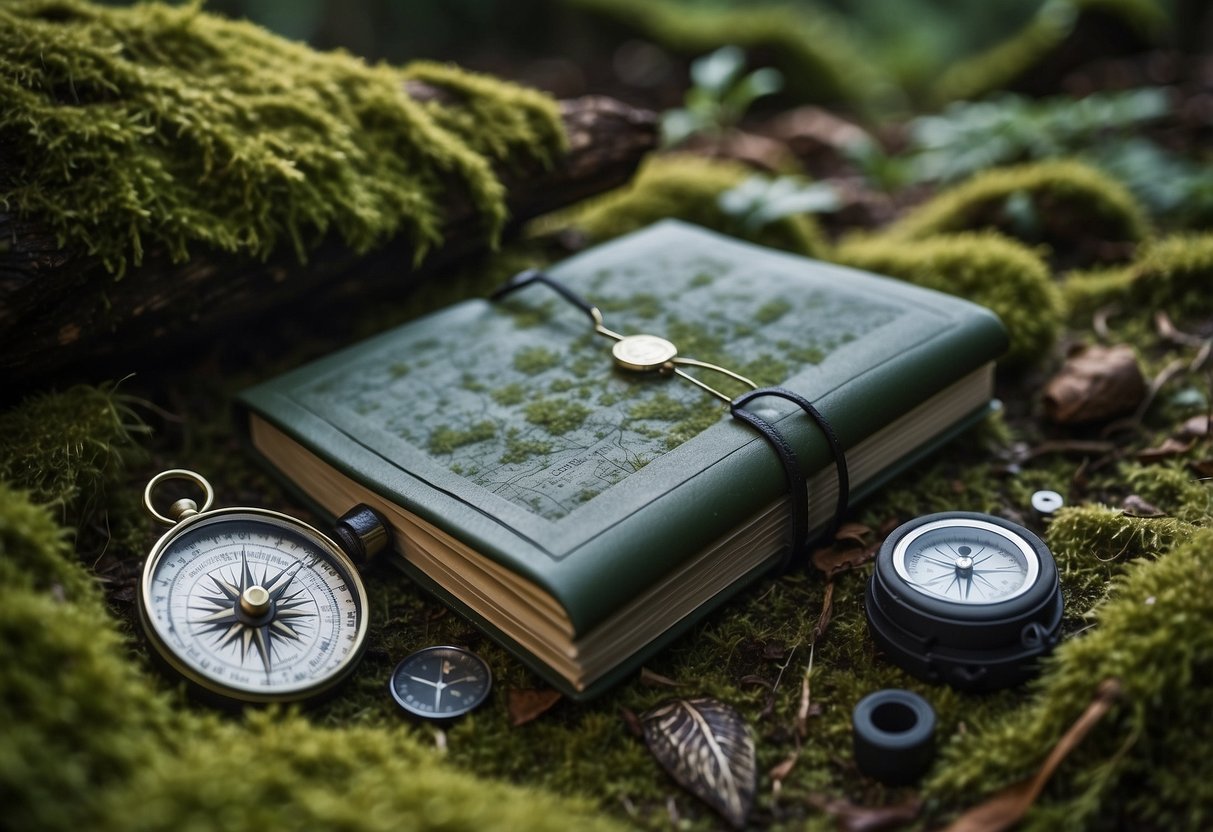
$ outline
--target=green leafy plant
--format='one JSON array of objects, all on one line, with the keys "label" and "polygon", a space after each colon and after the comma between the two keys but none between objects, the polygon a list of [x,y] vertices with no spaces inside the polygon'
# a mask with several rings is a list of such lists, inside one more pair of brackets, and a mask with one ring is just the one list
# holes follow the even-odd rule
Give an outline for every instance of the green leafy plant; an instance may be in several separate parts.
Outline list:
[{"label": "green leafy plant", "polygon": [[900,155],[889,155],[876,141],[857,143],[848,149],[848,155],[871,182],[891,191],[909,184],[954,182],[991,168],[1028,161],[1072,157],[1099,168],[1126,186],[1153,216],[1180,226],[1199,227],[1213,221],[1213,168],[1166,150],[1141,134],[1139,129],[1164,119],[1172,112],[1168,91],[1158,88],[1094,94],[1081,99],[1057,98],[1038,100],[1010,94],[979,102],[954,103],[938,115],[920,117],[908,123],[907,147]]},{"label": "green leafy plant", "polygon": [[663,144],[668,147],[679,144],[696,134],[717,135],[737,124],[756,99],[779,91],[783,86],[783,76],[777,69],[767,67],[744,74],[745,54],[738,46],[725,46],[693,62],[691,68],[692,86],[686,94],[683,107],[668,111],[662,117]]},{"label": "green leafy plant", "polygon": [[1111,138],[1124,138],[1135,128],[1164,117],[1170,109],[1166,92],[1153,87],[1126,92],[1095,94],[1079,100],[1057,98],[1040,101],[1009,94],[986,101],[952,104],[939,115],[916,118],[909,126],[913,181],[954,181],[990,167],[1022,161],[1072,155]]},{"label": "green leafy plant", "polygon": [[735,219],[744,231],[753,232],[784,218],[803,213],[822,213],[836,211],[840,205],[837,193],[826,183],[812,183],[800,177],[786,176],[776,178],[754,175],[718,196],[718,205],[725,214]]}]

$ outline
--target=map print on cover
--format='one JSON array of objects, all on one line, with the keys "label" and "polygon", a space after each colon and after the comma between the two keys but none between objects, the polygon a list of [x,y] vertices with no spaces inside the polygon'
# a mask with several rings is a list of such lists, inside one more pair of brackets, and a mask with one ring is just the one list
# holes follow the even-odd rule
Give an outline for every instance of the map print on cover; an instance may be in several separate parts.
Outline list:
[{"label": "map print on cover", "polygon": [[[593,332],[586,317],[547,288],[536,285],[515,294],[500,304],[509,314],[486,319],[475,341],[503,348],[468,350],[466,332],[425,330],[364,356],[357,365],[327,374],[295,393],[301,404],[325,411],[340,401],[345,419],[355,419],[425,452],[432,461],[547,520],[557,520],[728,415],[727,407],[683,379],[621,372],[613,368],[609,341]],[[720,364],[763,385],[779,384],[809,366],[827,362],[832,351],[874,331],[898,318],[899,308],[838,288],[782,292],[787,276],[737,257],[705,256],[689,250],[669,250],[648,263],[598,271],[568,285],[600,308],[609,327],[622,334],[649,333],[670,339],[684,356]],[[719,386],[732,396],[745,389],[725,379]],[[689,367],[714,386],[721,377]]]}]

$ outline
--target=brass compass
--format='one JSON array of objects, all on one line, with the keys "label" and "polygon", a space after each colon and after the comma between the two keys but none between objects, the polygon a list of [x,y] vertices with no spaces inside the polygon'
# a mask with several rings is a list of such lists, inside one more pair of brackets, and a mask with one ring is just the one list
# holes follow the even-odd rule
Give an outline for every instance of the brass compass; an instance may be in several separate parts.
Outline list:
[{"label": "brass compass", "polygon": [[[367,594],[352,556],[370,557],[387,543],[387,530],[373,511],[361,505],[340,519],[335,532],[345,546],[299,519],[262,508],[238,507],[211,510],[215,492],[201,475],[176,468],[159,474],[146,485],[144,507],[156,520],[172,527],[154,546],[145,562],[138,599],[141,622],[154,649],[174,671],[209,694],[238,702],[293,701],[313,697],[331,689],[351,672],[363,650],[367,628]],[[202,508],[192,499],[177,500],[164,516],[153,504],[156,489],[169,479],[189,480],[204,496]]]}]

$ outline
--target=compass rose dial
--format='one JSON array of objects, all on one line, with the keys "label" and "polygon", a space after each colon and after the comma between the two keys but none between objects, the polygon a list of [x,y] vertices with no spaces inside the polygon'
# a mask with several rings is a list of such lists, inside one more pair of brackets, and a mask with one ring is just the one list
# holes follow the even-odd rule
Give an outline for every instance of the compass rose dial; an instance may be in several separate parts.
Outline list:
[{"label": "compass rose dial", "polygon": [[978,605],[1004,601],[1019,596],[1032,585],[1039,570],[1039,560],[1035,552],[1018,538],[1009,534],[999,526],[979,521],[966,521],[962,524],[945,520],[924,526],[901,541],[893,554],[893,566],[911,587],[922,594],[961,604]]},{"label": "compass rose dial", "polygon": [[143,581],[143,614],[155,646],[171,664],[193,681],[229,696],[256,701],[301,698],[338,680],[351,667],[365,636],[365,594],[350,562],[327,540],[304,524],[271,512],[233,509],[208,513],[191,519],[179,532],[169,534],[154,551]]}]

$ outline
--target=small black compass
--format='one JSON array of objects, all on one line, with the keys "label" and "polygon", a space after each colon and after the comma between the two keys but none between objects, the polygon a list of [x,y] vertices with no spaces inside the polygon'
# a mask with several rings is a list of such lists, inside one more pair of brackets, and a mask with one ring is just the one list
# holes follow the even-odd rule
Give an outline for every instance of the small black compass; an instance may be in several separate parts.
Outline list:
[{"label": "small black compass", "polygon": [[1028,529],[995,516],[968,512],[948,512],[919,517],[897,528],[882,545],[865,599],[871,636],[891,660],[915,676],[969,690],[990,690],[1017,684],[1033,674],[1037,658],[1051,650],[1058,640],[1063,604],[1055,563],[1045,544]]},{"label": "small black compass", "polygon": [[413,715],[429,719],[449,719],[464,715],[477,707],[487,699],[491,686],[491,672],[484,660],[466,649],[450,646],[433,646],[418,651],[405,658],[394,670],[389,685],[392,696],[403,709]]}]

